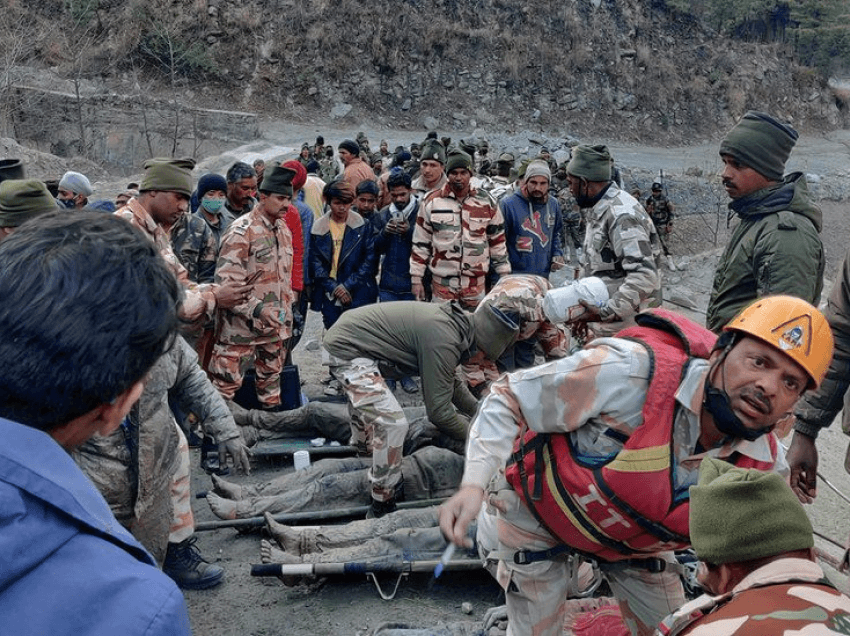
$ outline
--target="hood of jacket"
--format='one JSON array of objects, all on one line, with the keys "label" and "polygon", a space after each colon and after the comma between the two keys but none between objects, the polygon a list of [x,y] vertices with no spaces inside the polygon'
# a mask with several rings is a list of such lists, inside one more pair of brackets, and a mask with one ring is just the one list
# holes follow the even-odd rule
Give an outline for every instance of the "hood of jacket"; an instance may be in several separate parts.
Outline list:
[{"label": "hood of jacket", "polygon": [[729,203],[729,209],[744,220],[784,211],[791,211],[806,217],[813,223],[817,231],[821,232],[823,224],[822,212],[818,206],[811,200],[805,177],[802,172],[794,172],[784,177],[781,183],[759,190]]}]

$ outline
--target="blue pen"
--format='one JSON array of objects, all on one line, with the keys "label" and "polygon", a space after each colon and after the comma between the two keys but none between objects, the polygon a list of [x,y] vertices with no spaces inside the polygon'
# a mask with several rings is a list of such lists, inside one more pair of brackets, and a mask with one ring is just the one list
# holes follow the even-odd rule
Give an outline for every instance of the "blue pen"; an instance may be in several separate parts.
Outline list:
[{"label": "blue pen", "polygon": [[441,557],[439,562],[435,568],[434,573],[434,579],[439,578],[443,571],[446,565],[450,562],[452,558],[456,548],[455,544],[450,542],[444,551]]}]

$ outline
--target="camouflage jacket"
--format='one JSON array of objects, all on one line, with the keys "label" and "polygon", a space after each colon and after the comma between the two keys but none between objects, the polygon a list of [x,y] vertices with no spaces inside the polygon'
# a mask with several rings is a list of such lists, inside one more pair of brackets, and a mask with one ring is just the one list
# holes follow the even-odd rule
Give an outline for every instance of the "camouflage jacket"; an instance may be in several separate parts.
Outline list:
[{"label": "camouflage jacket", "polygon": [[563,225],[580,225],[584,223],[582,211],[578,206],[568,187],[559,190],[556,197],[561,208],[562,218]]},{"label": "camouflage jacket", "polygon": [[442,188],[446,185],[448,181],[445,173],[443,173],[435,188],[428,189],[424,182],[424,179],[420,176],[414,179],[411,186],[415,194],[418,194],[423,200],[425,196],[434,190]]},{"label": "camouflage jacket", "polygon": [[662,636],[672,636],[682,634],[709,634],[716,636],[819,634],[850,634],[850,599],[829,583],[820,567],[814,562],[797,558],[787,558],[774,561],[750,573],[729,593],[716,597],[704,595],[688,603],[662,621],[656,633]]},{"label": "camouflage jacket", "polygon": [[223,235],[229,227],[236,217],[222,205],[217,223],[213,223],[208,220],[200,208],[192,214],[205,222],[215,238],[216,244],[216,259],[218,251]]},{"label": "camouflage jacket", "polygon": [[664,226],[671,222],[673,218],[673,212],[669,201],[664,194],[650,196],[646,199],[645,208],[656,227]]},{"label": "camouflage jacket", "polygon": [[115,212],[116,215],[126,220],[146,234],[155,245],[185,291],[185,297],[181,306],[180,314],[183,319],[190,322],[208,321],[213,318],[216,302],[213,291],[215,286],[207,284],[198,284],[191,281],[187,271],[174,252],[168,235],[162,227],[157,224],[135,197],[128,201],[127,205]]},{"label": "camouflage jacket", "polygon": [[585,212],[587,225],[584,241],[584,276],[598,276],[607,283],[610,299],[601,310],[602,319],[607,319],[613,316],[621,320],[634,314],[643,308],[652,295],[660,289],[661,281],[656,259],[661,252],[660,240],[654,225],[639,202],[612,182],[597,203]]},{"label": "camouflage jacket", "polygon": [[[232,308],[219,311],[219,323],[218,342],[226,344],[255,344],[275,342],[288,339],[292,331],[292,310],[293,294],[291,283],[294,253],[291,234],[283,220],[279,219],[273,224],[262,214],[259,206],[250,213],[236,220],[223,237],[215,279],[220,283],[250,283],[252,287],[249,300]],[[278,311],[283,327],[263,322],[259,313],[266,307],[271,307]]]},{"label": "camouflage jacket", "polygon": [[458,201],[448,184],[428,195],[421,206],[414,231],[410,271],[412,283],[421,284],[425,271],[429,269],[435,279],[448,286],[451,279],[459,280],[462,274],[474,279],[483,280],[491,267],[499,276],[511,273],[507,252],[503,215],[490,195],[483,191],[472,189],[462,201]]},{"label": "camouflage jacket", "polygon": [[338,163],[334,157],[328,158],[327,157],[319,161],[320,167],[319,176],[326,184],[336,179],[340,172]]},{"label": "camouflage jacket", "polygon": [[209,225],[203,220],[187,211],[172,227],[170,233],[172,247],[178,259],[186,269],[190,280],[197,283],[213,283],[218,249],[218,245]]},{"label": "camouflage jacket", "polygon": [[172,398],[183,412],[195,414],[207,433],[219,442],[239,437],[240,433],[224,400],[211,384],[198,363],[197,355],[182,337],[178,337],[173,347],[156,362],[147,376],[143,393],[131,410],[122,426],[108,436],[96,435],[75,450],[72,457],[104,496],[116,517],[161,563],[164,557],[172,515],[170,485],[179,460],[178,452],[179,436],[169,402]]},{"label": "camouflage jacket", "polygon": [[488,305],[492,305],[503,311],[517,313],[519,317],[519,328],[518,341],[525,340],[536,336],[542,347],[547,360],[565,357],[568,352],[569,338],[559,326],[548,321],[543,311],[543,300],[551,285],[546,277],[528,274],[513,274],[501,278],[481,302],[477,311]]},{"label": "camouflage jacket", "polygon": [[[619,338],[598,338],[574,354],[539,366],[503,375],[491,385],[490,394],[482,404],[470,430],[462,485],[476,485],[486,490],[492,477],[505,466],[513,451],[515,441],[525,426],[539,433],[568,433],[577,453],[591,462],[596,458],[607,458],[623,449],[624,440],[643,422],[643,409],[649,384],[652,359],[647,349],[641,343]],[[782,453],[776,454],[770,449],[778,447],[778,441],[771,442],[766,435],[755,440],[731,439],[705,452],[696,452],[700,431],[699,421],[704,397],[704,382],[710,366],[706,359],[693,359],[680,380],[676,396],[677,406],[673,427],[674,488],[687,492],[687,487],[696,484],[700,462],[706,455],[723,459],[739,453],[758,461],[774,465],[777,472],[787,475],[788,467]]]}]

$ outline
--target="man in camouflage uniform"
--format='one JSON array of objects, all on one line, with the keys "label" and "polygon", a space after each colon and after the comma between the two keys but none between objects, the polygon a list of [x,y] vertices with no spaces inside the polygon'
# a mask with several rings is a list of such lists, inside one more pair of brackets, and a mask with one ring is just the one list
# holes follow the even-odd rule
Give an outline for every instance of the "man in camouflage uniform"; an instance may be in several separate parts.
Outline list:
[{"label": "man in camouflage uniform", "polygon": [[660,305],[661,283],[657,260],[660,255],[660,242],[653,223],[639,202],[613,182],[611,168],[613,160],[606,146],[576,146],[568,167],[570,190],[578,205],[586,211],[587,226],[584,241],[583,276],[597,276],[607,284],[609,299],[602,307],[589,307],[581,321],[590,323],[594,334],[598,336],[611,335],[632,323],[633,315],[647,307]]},{"label": "man in camouflage uniform", "polygon": [[255,364],[257,397],[263,406],[273,408],[280,404],[280,374],[285,356],[287,341],[291,334],[293,293],[291,283],[293,264],[292,236],[283,219],[291,203],[294,170],[277,166],[268,170],[261,187],[259,203],[251,213],[234,221],[222,241],[216,277],[218,281],[248,284],[251,290],[246,301],[219,315],[219,332],[209,367],[212,382],[227,400],[231,400],[242,384],[245,369],[253,358]]},{"label": "man in camouflage uniform", "polygon": [[145,176],[139,188],[140,194],[128,201],[126,206],[114,213],[142,231],[154,244],[184,289],[185,297],[181,307],[181,318],[188,322],[202,324],[212,319],[216,309],[227,309],[247,299],[248,288],[241,284],[198,284],[191,281],[186,270],[175,254],[165,228],[171,226],[186,212],[193,187],[191,173],[195,163],[193,159],[150,159],[145,164]]},{"label": "man in camouflage uniform", "polygon": [[419,161],[419,175],[412,181],[412,189],[420,198],[434,190],[442,188],[447,182],[444,168],[446,161],[445,147],[434,139],[426,141],[423,147]]},{"label": "man in camouflage uniform", "polygon": [[582,209],[577,205],[568,185],[558,191],[557,197],[562,211],[563,241],[564,248],[570,253],[570,262],[580,264],[583,255],[582,248],[584,240],[586,225]]},{"label": "man in camouflage uniform", "polygon": [[218,247],[213,233],[205,221],[187,210],[171,227],[168,231],[171,239],[172,247],[178,259],[186,269],[190,281],[203,284],[214,282],[216,262]]},{"label": "man in camouflage uniform", "polygon": [[398,402],[384,380],[384,375],[396,379],[416,375],[421,377],[423,397],[429,421],[456,447],[465,441],[469,417],[478,405],[456,373],[457,365],[477,348],[491,359],[497,359],[515,339],[518,327],[505,314],[491,307],[472,316],[465,313],[457,303],[423,304],[412,300],[368,305],[345,312],[327,332],[324,341],[323,362],[343,387],[352,410],[352,443],[363,454],[371,453],[372,516],[381,516],[395,509],[397,501],[402,498],[401,457],[409,423]]},{"label": "man in camouflage uniform", "polygon": [[707,457],[699,468],[699,485],[691,487],[690,530],[694,550],[702,562],[696,578],[708,592],[685,605],[662,622],[657,633],[666,636],[709,633],[713,636],[741,636],[748,634],[850,634],[850,599],[831,584],[815,560],[813,530],[806,512],[782,477],[778,474],[735,468],[725,462]]},{"label": "man in camouflage uniform", "polygon": [[319,171],[319,175],[322,181],[329,183],[336,179],[340,172],[340,166],[338,162],[334,157],[334,152],[333,147],[329,145],[325,148],[324,153],[318,160],[320,166]]},{"label": "man in camouflage uniform", "polygon": [[543,313],[543,300],[551,285],[546,278],[530,274],[512,274],[502,278],[482,300],[475,312],[483,311],[491,305],[517,320],[519,331],[516,343],[507,349],[497,361],[491,361],[479,352],[463,365],[464,375],[473,393],[479,395],[489,383],[497,379],[502,372],[535,366],[535,346],[540,343],[547,361],[564,357],[568,354],[569,338],[562,328],[550,322]]},{"label": "man in camouflage uniform", "polygon": [[665,256],[670,257],[667,240],[672,230],[672,224],[674,216],[674,206],[669,200],[663,192],[663,188],[661,182],[654,182],[651,187],[651,195],[645,200],[645,208],[654,224],[660,240]]},{"label": "man in camouflage uniform", "polygon": [[422,282],[427,270],[431,275],[431,296],[434,301],[441,302],[457,300],[465,310],[473,310],[484,296],[487,276],[491,269],[499,276],[509,274],[511,270],[508,260],[503,215],[489,193],[471,188],[472,160],[465,152],[453,151],[446,162],[449,183],[425,197],[414,231],[410,270],[413,294],[420,300],[426,300],[426,290]]},{"label": "man in camouflage uniform", "polygon": [[[832,337],[823,315],[802,300],[786,297],[770,297],[758,302],[727,327],[727,332],[719,342],[708,330],[672,312],[656,309],[624,338],[598,338],[567,358],[499,377],[479,409],[470,430],[463,478],[458,493],[441,506],[441,528],[456,545],[467,545],[467,524],[478,518],[479,544],[498,547],[497,580],[506,592],[509,618],[508,635],[562,636],[570,551],[594,555],[620,604],[622,614],[633,635],[647,635],[669,613],[684,604],[684,593],[672,551],[688,545],[688,488],[697,482],[699,465],[707,456],[766,471],[784,469],[784,454],[772,430],[807,389],[819,385],[832,354]],[[791,344],[785,341],[792,332],[800,337]],[[745,529],[739,529],[742,543],[749,539]]]}]

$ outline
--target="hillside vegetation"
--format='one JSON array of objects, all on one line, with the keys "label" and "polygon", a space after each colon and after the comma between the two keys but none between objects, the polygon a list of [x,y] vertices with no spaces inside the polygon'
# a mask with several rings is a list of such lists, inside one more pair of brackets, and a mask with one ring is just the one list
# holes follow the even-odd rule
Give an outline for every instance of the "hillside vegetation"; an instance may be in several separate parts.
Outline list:
[{"label": "hillside vegetation", "polygon": [[48,69],[77,95],[94,90],[153,95],[202,107],[254,111],[276,118],[304,121],[332,117],[353,123],[372,119],[394,126],[470,129],[480,127],[560,129],[564,134],[609,136],[644,141],[686,142],[715,135],[751,107],[769,111],[805,129],[835,128],[846,124],[845,92],[829,88],[826,79],[850,69],[846,1],[830,0],[559,0],[375,0],[365,3],[347,0],[9,0],[0,22],[5,35],[0,44],[0,116],[22,106],[14,102],[12,86],[34,80],[20,69]]}]

